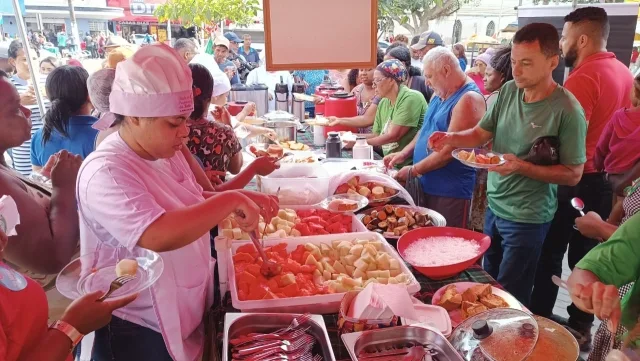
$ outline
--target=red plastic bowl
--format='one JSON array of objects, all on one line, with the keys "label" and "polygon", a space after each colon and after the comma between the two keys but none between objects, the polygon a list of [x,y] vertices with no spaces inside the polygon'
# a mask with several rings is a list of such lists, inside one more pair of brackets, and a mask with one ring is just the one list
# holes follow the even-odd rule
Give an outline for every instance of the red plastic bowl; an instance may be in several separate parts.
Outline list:
[{"label": "red plastic bowl", "polygon": [[[397,243],[397,248],[399,253],[407,263],[411,264],[411,266],[429,278],[438,280],[452,277],[460,273],[468,268],[476,262],[487,250],[491,243],[490,237],[482,233],[471,231],[466,229],[449,227],[429,227],[427,228],[419,228],[411,231],[400,237]],[[453,264],[429,267],[417,266],[406,260],[404,253],[408,246],[417,240],[429,237],[444,237],[442,236],[459,237],[477,242],[480,246],[479,253],[475,256],[469,259]]]}]

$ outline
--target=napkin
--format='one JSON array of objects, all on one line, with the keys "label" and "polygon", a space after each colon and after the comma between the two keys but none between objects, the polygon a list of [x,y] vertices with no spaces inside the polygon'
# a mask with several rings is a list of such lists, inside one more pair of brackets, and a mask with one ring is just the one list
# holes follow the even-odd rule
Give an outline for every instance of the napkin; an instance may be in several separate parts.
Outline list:
[{"label": "napkin", "polygon": [[384,320],[392,318],[395,315],[401,317],[412,319],[417,319],[417,317],[411,297],[406,287],[401,285],[371,283],[356,295],[352,301],[347,316],[357,319],[365,319]]},{"label": "napkin", "polygon": [[20,224],[20,218],[17,206],[15,202],[11,196],[3,195],[0,199],[0,229],[8,236],[13,236],[17,235],[15,227]]}]

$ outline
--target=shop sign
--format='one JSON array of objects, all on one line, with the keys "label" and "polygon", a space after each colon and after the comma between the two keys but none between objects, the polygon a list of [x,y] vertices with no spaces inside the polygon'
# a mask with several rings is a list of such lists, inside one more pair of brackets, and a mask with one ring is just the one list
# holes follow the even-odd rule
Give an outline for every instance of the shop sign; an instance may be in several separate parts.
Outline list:
[{"label": "shop sign", "polygon": [[132,15],[153,16],[154,11],[158,4],[153,4],[145,3],[144,0],[130,0],[130,11]]}]

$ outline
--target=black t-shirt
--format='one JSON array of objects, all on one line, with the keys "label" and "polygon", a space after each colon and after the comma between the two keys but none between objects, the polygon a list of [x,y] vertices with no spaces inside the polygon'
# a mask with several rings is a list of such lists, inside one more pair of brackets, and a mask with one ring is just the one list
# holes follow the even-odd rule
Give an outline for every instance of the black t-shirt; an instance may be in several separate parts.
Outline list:
[{"label": "black t-shirt", "polygon": [[411,80],[410,89],[415,90],[421,93],[425,98],[428,104],[433,94],[433,90],[426,86],[425,79],[423,76],[413,76]]}]

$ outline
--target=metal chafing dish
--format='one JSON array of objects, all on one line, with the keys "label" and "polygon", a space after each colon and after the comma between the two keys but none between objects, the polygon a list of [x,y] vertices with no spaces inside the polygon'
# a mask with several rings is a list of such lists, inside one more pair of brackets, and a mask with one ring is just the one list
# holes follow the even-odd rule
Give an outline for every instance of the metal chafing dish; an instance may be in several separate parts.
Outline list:
[{"label": "metal chafing dish", "polygon": [[533,316],[523,311],[505,308],[499,308],[483,312],[466,319],[455,329],[450,338],[452,345],[463,357],[467,361],[575,361],[579,355],[578,343],[568,331],[556,323],[543,317]]},{"label": "metal chafing dish", "polygon": [[434,329],[426,326],[402,326],[345,334],[341,336],[352,360],[357,361],[371,360],[372,361],[384,361],[401,360],[405,350],[411,347],[417,346],[421,346],[428,350],[433,361],[464,361],[461,357],[443,335]]},{"label": "metal chafing dish", "polygon": [[[222,361],[232,361],[229,340],[251,333],[269,333],[290,325],[293,319],[300,314],[276,314],[254,313],[227,313],[225,316]],[[315,337],[317,342],[313,349],[313,353],[322,355],[323,361],[335,361],[335,357],[332,350],[330,341],[322,315],[312,315],[311,319],[304,326],[310,326],[308,333]]]}]

